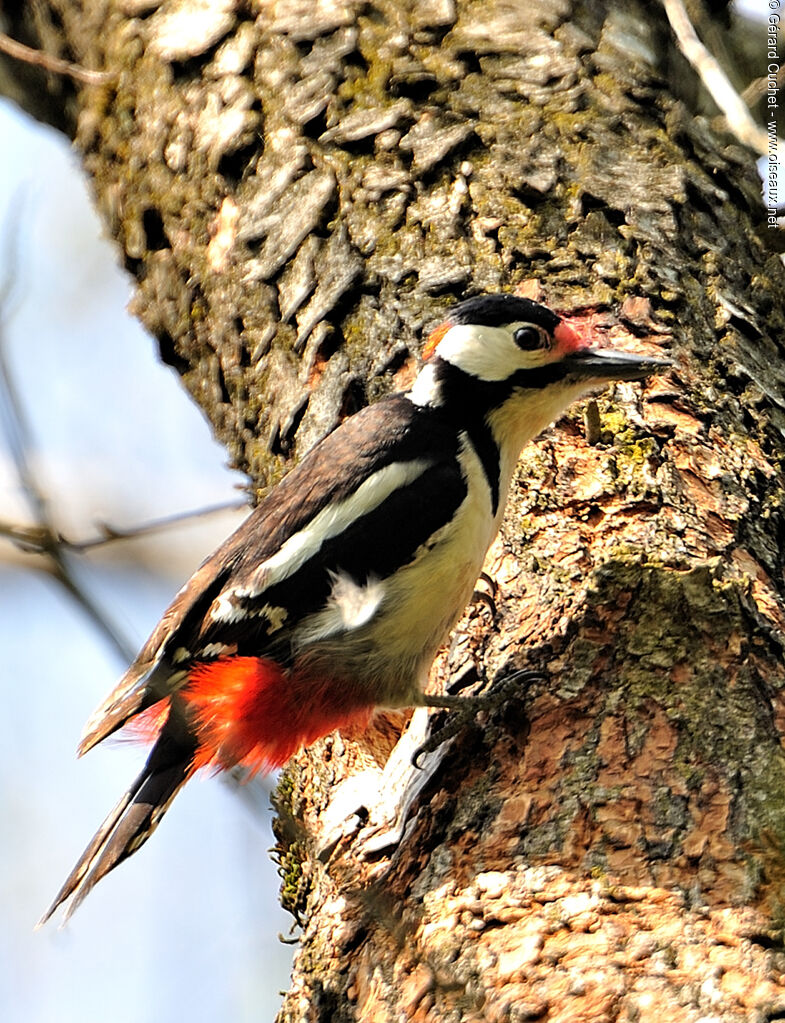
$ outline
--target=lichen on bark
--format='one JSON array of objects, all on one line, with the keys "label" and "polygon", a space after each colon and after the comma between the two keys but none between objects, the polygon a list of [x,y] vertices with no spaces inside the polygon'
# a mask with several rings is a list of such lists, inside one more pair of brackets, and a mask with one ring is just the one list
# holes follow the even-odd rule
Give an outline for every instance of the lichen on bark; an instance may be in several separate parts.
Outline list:
[{"label": "lichen on bark", "polygon": [[[512,286],[528,276],[542,279],[555,303],[608,306],[636,293],[656,298],[662,321],[688,327],[680,313],[690,290],[706,295],[710,273],[686,281],[676,271],[672,239],[686,220],[696,255],[729,248],[728,232],[705,212],[724,199],[722,183],[730,173],[748,216],[754,202],[752,181],[740,178],[743,154],[717,150],[674,101],[665,102],[656,53],[663,26],[610,8],[605,17],[568,18],[564,5],[380,4],[333,3],[318,4],[320,15],[300,21],[297,4],[218,4],[209,32],[178,37],[166,3],[147,18],[110,15],[95,62],[121,70],[116,88],[96,92],[82,112],[78,135],[103,208],[141,285],[136,307],[159,341],[164,358],[178,367],[237,462],[259,486],[278,476],[283,456],[303,450],[357,405],[395,384],[395,372],[416,356],[421,328],[463,291]],[[239,213],[221,252],[210,245],[221,228],[226,195]],[[678,148],[682,132],[694,153]]]}]

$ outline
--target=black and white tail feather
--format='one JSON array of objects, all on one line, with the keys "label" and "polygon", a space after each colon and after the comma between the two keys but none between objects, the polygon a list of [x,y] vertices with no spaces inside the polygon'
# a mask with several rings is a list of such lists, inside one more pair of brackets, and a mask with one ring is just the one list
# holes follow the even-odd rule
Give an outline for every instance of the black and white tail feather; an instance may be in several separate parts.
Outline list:
[{"label": "black and white tail feather", "polygon": [[69,875],[49,908],[38,923],[37,928],[46,923],[61,904],[70,899],[61,924],[66,923],[95,885],[118,864],[138,850],[152,834],[174,798],[193,773],[193,744],[176,740],[165,730],[153,748],[142,771],[105,819]]}]

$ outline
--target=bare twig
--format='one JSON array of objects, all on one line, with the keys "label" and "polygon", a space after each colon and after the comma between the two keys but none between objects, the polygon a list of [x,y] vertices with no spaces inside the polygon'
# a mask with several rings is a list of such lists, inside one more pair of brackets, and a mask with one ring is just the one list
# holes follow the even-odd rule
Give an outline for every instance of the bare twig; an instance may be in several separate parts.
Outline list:
[{"label": "bare twig", "polygon": [[[27,455],[30,445],[30,434],[22,406],[15,388],[6,356],[4,340],[0,332],[0,408],[3,412],[3,426],[19,480],[36,522],[35,530],[37,547],[49,557],[52,574],[100,630],[126,662],[133,657],[134,651],[112,624],[104,612],[76,582],[49,513],[48,503],[35,477]],[[15,297],[16,279],[12,268],[20,265],[15,247],[20,236],[18,225],[24,205],[23,200],[11,204],[13,220],[5,234],[5,252],[0,263],[4,263],[7,271],[0,281],[0,312],[6,317]],[[28,538],[34,534],[28,532]]]},{"label": "bare twig", "polygon": [[49,554],[52,543],[73,553],[80,553],[119,541],[134,539],[171,528],[187,520],[201,518],[229,510],[239,510],[247,507],[246,501],[232,501],[174,514],[124,529],[107,523],[97,523],[102,535],[82,541],[74,541],[59,533],[53,538],[47,530],[39,525],[24,525],[0,520],[0,536],[7,538],[22,550],[38,554]]},{"label": "bare twig", "polygon": [[25,198],[22,194],[17,200],[10,203],[3,253],[0,263],[6,269],[0,278],[0,428],[5,435],[20,485],[32,514],[32,524],[23,525],[0,520],[0,533],[20,549],[47,557],[50,573],[79,605],[120,654],[124,661],[131,660],[135,652],[113,625],[101,607],[96,604],[77,580],[68,557],[102,545],[150,533],[170,527],[186,519],[206,515],[229,508],[242,506],[245,502],[228,502],[196,511],[173,515],[128,529],[123,529],[101,524],[102,535],[82,542],[71,541],[64,537],[56,527],[51,514],[48,500],[35,475],[28,454],[33,445],[23,406],[15,387],[7,356],[1,324],[8,321],[19,302],[18,281],[14,268],[21,265],[19,254],[16,249],[21,233],[20,227],[25,209]]},{"label": "bare twig", "polygon": [[721,111],[730,129],[740,141],[762,155],[768,155],[768,134],[757,125],[744,102],[715,58],[706,48],[699,38],[682,0],[661,0],[679,46]]},{"label": "bare twig", "polygon": [[[752,106],[765,96],[770,86],[770,79],[766,76],[762,76],[751,81],[741,94],[741,98],[747,106]],[[781,88],[785,82],[785,64],[779,68],[776,77],[777,88]]]},{"label": "bare twig", "polygon": [[101,531],[101,536],[83,541],[72,541],[62,537],[62,542],[70,551],[81,552],[122,540],[132,539],[168,529],[188,520],[201,518],[229,510],[238,510],[248,507],[246,500],[224,502],[214,505],[170,515],[125,529],[106,523],[97,523],[98,527]]},{"label": "bare twig", "polygon": [[45,553],[48,549],[48,534],[40,526],[32,525],[21,525],[5,521],[0,521],[0,537],[4,537],[12,542],[16,546],[23,551],[38,554]]},{"label": "bare twig", "polygon": [[[18,299],[18,282],[12,268],[20,265],[15,247],[22,232],[18,230],[24,207],[23,195],[19,201],[11,203],[7,230],[0,234],[6,241],[0,264],[7,269],[0,277],[0,414],[0,426],[4,429],[20,483],[35,518],[35,524],[24,526],[8,522],[0,522],[0,536],[5,536],[22,549],[44,555],[49,573],[70,596],[116,650],[125,664],[132,661],[136,652],[114,626],[103,610],[79,583],[69,561],[69,554],[78,554],[99,545],[139,536],[170,527],[185,520],[247,505],[245,501],[229,502],[194,511],[172,515],[129,529],[120,529],[102,523],[103,536],[83,542],[72,542],[63,537],[55,527],[49,512],[49,504],[34,474],[27,454],[31,444],[29,430],[8,363],[2,328]],[[240,794],[246,807],[256,816],[266,820],[269,812],[270,783],[236,770],[225,779],[229,787]]]},{"label": "bare twig", "polygon": [[37,519],[37,526],[25,530],[26,536],[15,538],[20,545],[33,546],[50,559],[50,572],[84,611],[110,642],[124,661],[132,660],[135,652],[110,621],[103,610],[75,580],[60,538],[51,521],[47,502],[35,479],[27,457],[27,431],[21,406],[13,384],[3,347],[0,342],[0,402],[8,411],[5,431],[21,485]]},{"label": "bare twig", "polygon": [[32,48],[0,32],[0,51],[13,58],[54,73],[65,75],[84,84],[91,85],[102,85],[117,79],[117,73],[109,71],[98,71],[87,69],[81,66]]}]

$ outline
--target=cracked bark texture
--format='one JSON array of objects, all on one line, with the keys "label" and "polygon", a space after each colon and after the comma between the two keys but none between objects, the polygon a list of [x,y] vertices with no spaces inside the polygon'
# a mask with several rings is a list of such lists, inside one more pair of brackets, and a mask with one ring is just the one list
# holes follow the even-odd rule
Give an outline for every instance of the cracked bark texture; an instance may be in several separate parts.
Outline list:
[{"label": "cracked bark texture", "polygon": [[660,8],[640,2],[575,4],[565,0],[276,0],[120,0],[110,3],[39,0],[4,7],[12,34],[91,68],[116,70],[113,84],[79,89],[55,79],[31,103],[74,133],[106,222],[139,286],[135,309],[258,492],[348,412],[413,378],[424,329],[464,292],[515,287],[564,309],[594,309],[599,332],[632,349],[675,353],[678,368],[643,388],[621,384],[599,398],[596,441],[589,444],[577,409],[526,451],[514,484],[507,520],[486,566],[500,586],[496,615],[470,608],[433,672],[435,686],[535,665],[549,677],[439,753],[401,828],[393,826],[395,802],[416,784],[416,772],[381,775],[403,722],[382,718],[368,736],[332,736],[293,760],[280,786],[280,850],[285,900],[302,921],[302,940],[280,1021],[767,1020],[784,1015],[783,886],[785,875],[783,444],[785,429],[783,266],[765,229],[752,158],[688,108],[696,83],[672,49]]}]

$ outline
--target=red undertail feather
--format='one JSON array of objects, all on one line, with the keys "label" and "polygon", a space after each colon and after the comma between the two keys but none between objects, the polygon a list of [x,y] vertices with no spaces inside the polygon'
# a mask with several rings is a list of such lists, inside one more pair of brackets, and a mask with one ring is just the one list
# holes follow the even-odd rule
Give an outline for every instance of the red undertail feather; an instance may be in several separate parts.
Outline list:
[{"label": "red undertail feather", "polygon": [[158,739],[164,726],[168,719],[170,711],[170,698],[164,698],[137,714],[132,718],[126,721],[121,732],[117,733],[120,737],[147,744],[152,744]]},{"label": "red undertail feather", "polygon": [[194,762],[196,768],[208,766],[218,770],[241,765],[253,773],[280,767],[302,746],[308,745],[336,728],[367,725],[372,713],[372,707],[358,705],[350,699],[348,687],[341,687],[333,680],[325,681],[297,678],[269,658],[235,656],[197,665],[191,672],[189,680],[181,695],[191,709],[198,746]]},{"label": "red undertail feather", "polygon": [[138,777],[100,827],[40,923],[44,923],[60,905],[70,899],[69,916],[99,880],[142,845],[153,832],[179,790],[198,768],[226,769],[240,764],[252,773],[282,766],[300,746],[307,745],[338,727],[366,727],[374,708],[359,701],[355,690],[335,679],[321,680],[284,670],[271,658],[233,657],[194,666],[184,687],[170,697],[162,699],[124,724],[131,738],[155,742],[147,761]]}]

